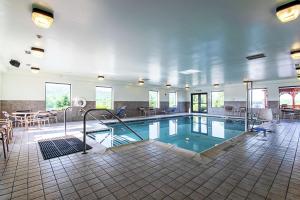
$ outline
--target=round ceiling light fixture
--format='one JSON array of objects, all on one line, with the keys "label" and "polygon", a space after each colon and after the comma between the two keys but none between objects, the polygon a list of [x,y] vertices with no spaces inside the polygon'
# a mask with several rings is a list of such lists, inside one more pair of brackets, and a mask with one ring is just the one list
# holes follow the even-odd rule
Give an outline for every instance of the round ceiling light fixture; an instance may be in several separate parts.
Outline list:
[{"label": "round ceiling light fixture", "polygon": [[290,54],[291,54],[291,57],[295,60],[296,60],[300,59],[300,49],[296,49],[298,50],[292,50]]},{"label": "round ceiling light fixture", "polygon": [[137,82],[139,83],[137,84],[141,86],[144,85],[144,80],[140,80]]},{"label": "round ceiling light fixture", "polygon": [[31,67],[31,72],[35,74],[39,73],[40,69],[41,68],[35,67]]},{"label": "round ceiling light fixture", "polygon": [[33,8],[32,11],[32,19],[35,25],[41,28],[45,28],[46,29],[50,28],[54,20],[54,16],[53,13],[37,8]]},{"label": "round ceiling light fixture", "polygon": [[44,49],[35,47],[31,47],[31,54],[39,58],[42,58],[44,55],[44,51],[45,53]]},{"label": "round ceiling light fixture", "polygon": [[98,78],[98,80],[102,81],[103,79],[104,81],[104,76],[103,75],[99,75]]},{"label": "round ceiling light fixture", "polygon": [[298,18],[300,14],[300,0],[295,0],[293,1],[278,7],[276,10],[276,15],[281,22],[286,23],[294,20]]}]

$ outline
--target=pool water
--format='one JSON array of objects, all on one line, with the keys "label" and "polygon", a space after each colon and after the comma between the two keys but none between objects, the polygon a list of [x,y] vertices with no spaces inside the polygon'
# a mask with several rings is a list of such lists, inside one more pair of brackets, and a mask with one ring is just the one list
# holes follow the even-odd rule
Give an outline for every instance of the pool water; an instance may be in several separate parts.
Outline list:
[{"label": "pool water", "polygon": [[[202,152],[214,146],[243,133],[245,129],[244,120],[215,117],[199,116],[183,116],[181,117],[164,118],[155,120],[147,120],[128,122],[125,123],[140,135],[145,140],[151,139],[174,145],[178,147],[197,152]],[[112,147],[139,141],[141,140],[122,125],[118,123],[109,124],[107,125],[112,129],[88,134],[91,137],[100,143],[107,147]]]}]

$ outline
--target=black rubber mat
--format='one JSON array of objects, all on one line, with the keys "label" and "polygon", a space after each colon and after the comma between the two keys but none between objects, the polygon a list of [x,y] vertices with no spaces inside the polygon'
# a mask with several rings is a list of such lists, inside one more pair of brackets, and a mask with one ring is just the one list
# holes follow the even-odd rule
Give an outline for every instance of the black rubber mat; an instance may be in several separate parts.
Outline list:
[{"label": "black rubber mat", "polygon": [[[44,159],[45,160],[58,157],[75,153],[83,151],[83,143],[80,139],[73,137],[70,137],[66,138],[54,138],[50,140],[48,140],[38,141],[39,146]],[[88,150],[92,148],[91,146],[87,145],[86,144],[86,149]]]}]

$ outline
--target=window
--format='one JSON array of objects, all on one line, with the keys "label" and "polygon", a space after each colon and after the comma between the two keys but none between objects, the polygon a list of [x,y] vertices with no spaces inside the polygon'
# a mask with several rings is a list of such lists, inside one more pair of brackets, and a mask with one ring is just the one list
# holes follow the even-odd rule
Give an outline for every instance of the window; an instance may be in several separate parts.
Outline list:
[{"label": "window", "polygon": [[176,108],[177,106],[177,93],[176,92],[173,92],[169,93],[169,107],[172,108]]},{"label": "window", "polygon": [[96,108],[100,108],[111,109],[113,108],[112,103],[112,88],[108,87],[101,87],[97,86],[96,89]]},{"label": "window", "polygon": [[52,83],[46,82],[45,87],[45,94],[46,106],[46,110],[61,110],[71,105],[71,85],[69,84]]},{"label": "window", "polygon": [[[252,108],[266,108],[267,106],[267,89],[253,89],[252,92],[253,97],[252,98]],[[251,97],[251,92],[250,94],[250,99]]]},{"label": "window", "polygon": [[283,87],[279,88],[280,98],[280,108],[298,109],[300,109],[300,88],[299,86],[297,87]]},{"label": "window", "polygon": [[149,91],[149,107],[155,108],[159,108],[159,92],[157,91]]},{"label": "window", "polygon": [[214,108],[220,108],[224,107],[224,92],[222,91],[218,92],[212,92],[212,98],[211,100],[213,109]]}]

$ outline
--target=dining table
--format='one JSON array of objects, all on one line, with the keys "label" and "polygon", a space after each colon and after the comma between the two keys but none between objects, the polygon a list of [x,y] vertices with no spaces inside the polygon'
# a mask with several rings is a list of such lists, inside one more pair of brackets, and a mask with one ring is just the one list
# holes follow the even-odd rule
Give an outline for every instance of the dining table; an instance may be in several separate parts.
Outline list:
[{"label": "dining table", "polygon": [[29,117],[30,117],[37,114],[39,112],[13,112],[12,115],[16,120],[18,116],[19,117],[22,117],[24,121],[24,124],[25,130],[28,130],[29,124],[29,119],[28,121]]}]

